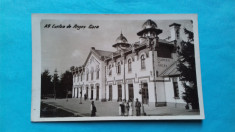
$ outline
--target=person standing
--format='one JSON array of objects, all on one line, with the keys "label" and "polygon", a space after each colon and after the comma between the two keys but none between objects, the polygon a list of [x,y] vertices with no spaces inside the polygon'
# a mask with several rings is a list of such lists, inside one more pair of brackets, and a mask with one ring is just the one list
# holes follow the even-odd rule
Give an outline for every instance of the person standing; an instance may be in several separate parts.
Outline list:
[{"label": "person standing", "polygon": [[121,107],[122,107],[121,104],[122,106],[122,102],[119,102],[119,116],[123,115],[122,114],[122,112]]},{"label": "person standing", "polygon": [[121,105],[120,104],[121,108],[121,116],[124,116],[125,114],[125,110],[124,99]]},{"label": "person standing", "polygon": [[129,101],[127,101],[125,106],[126,108],[126,116],[130,115],[129,114],[130,104],[129,106]]},{"label": "person standing", "polygon": [[135,105],[136,109],[136,116],[140,116],[140,110],[141,104],[138,100],[138,99],[137,97]]},{"label": "person standing", "polygon": [[130,110],[129,108],[129,115],[132,116],[133,116],[133,103],[131,98],[129,101]]},{"label": "person standing", "polygon": [[94,101],[92,101],[91,104],[91,117],[97,116],[96,115],[96,111],[97,113],[96,107],[94,103]]}]

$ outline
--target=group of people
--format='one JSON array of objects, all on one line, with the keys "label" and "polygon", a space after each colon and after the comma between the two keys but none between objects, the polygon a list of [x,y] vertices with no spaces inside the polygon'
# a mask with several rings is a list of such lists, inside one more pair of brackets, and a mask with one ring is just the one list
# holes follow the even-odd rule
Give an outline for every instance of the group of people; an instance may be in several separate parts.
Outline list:
[{"label": "group of people", "polygon": [[[123,101],[119,103],[119,115],[122,116],[133,116],[134,107],[132,99],[131,99],[127,101],[124,99]],[[136,116],[140,116],[140,112],[141,104],[138,100],[139,99],[136,99],[135,106],[136,112]]]},{"label": "group of people", "polygon": [[[136,116],[140,116],[141,110],[141,104],[138,100],[138,99],[137,97],[135,104],[135,105],[132,105],[135,103],[131,100],[133,99],[131,99],[127,101],[125,99],[121,102],[119,104],[119,115],[122,116],[133,116],[134,107],[135,106],[136,114]],[[90,109],[91,111],[91,117],[97,116],[96,115],[96,111],[97,113],[96,107],[94,103],[94,100],[93,102],[92,100]]]}]

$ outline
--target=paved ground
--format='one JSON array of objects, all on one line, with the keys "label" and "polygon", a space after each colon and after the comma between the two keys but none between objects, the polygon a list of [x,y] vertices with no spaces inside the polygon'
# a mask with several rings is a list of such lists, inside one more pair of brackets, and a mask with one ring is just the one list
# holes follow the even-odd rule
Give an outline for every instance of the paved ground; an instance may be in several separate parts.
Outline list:
[{"label": "paved ground", "polygon": [[[82,104],[80,104],[80,99],[74,98],[70,99],[68,99],[68,101],[65,99],[43,99],[42,102],[53,106],[58,107],[62,109],[73,113],[77,116],[90,116],[90,107],[91,101],[89,100],[85,100],[87,101],[82,100]],[[173,115],[197,115],[200,113],[198,112],[194,112],[190,110],[186,110],[183,108],[178,108],[166,106],[164,107],[155,107],[152,105],[144,105],[145,113],[146,111],[147,116],[154,116]],[[99,116],[119,116],[119,103],[117,102],[112,102],[106,101],[108,102],[95,101],[95,105],[97,109],[97,111],[96,115]],[[134,111],[134,116],[135,114],[135,109]]]}]

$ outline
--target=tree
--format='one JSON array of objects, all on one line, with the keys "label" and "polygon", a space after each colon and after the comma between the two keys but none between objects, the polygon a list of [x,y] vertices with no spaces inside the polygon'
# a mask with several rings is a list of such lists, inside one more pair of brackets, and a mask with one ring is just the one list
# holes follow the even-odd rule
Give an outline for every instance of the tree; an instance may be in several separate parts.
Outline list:
[{"label": "tree", "polygon": [[53,91],[55,100],[56,99],[58,91],[60,86],[59,85],[60,81],[59,83],[59,77],[57,71],[57,69],[55,69],[52,81],[53,85]]},{"label": "tree", "polygon": [[60,85],[61,89],[60,91],[61,93],[61,97],[66,97],[69,91],[72,91],[73,81],[73,76],[71,72],[67,70],[68,71],[64,71],[66,72],[62,74],[61,77]]},{"label": "tree", "polygon": [[48,70],[45,70],[41,75],[41,98],[46,98],[44,97],[51,95],[49,94],[53,94],[53,86],[51,80],[52,76],[50,74]]},{"label": "tree", "polygon": [[183,98],[186,102],[187,104],[191,104],[192,108],[195,109],[199,109],[198,95],[197,86],[196,72],[195,63],[194,44],[193,45],[194,40],[194,36],[193,32],[190,31],[185,28],[184,31],[187,36],[188,34],[188,39],[187,41],[183,41],[181,42],[182,48],[178,51],[179,57],[178,69],[180,72],[180,80],[184,83],[182,83],[185,90],[185,91],[183,94]]}]

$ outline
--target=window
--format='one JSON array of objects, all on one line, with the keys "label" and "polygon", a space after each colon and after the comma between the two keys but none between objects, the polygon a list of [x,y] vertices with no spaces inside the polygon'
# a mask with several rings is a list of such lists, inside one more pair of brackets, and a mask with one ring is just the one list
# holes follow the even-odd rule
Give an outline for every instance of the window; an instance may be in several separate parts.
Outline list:
[{"label": "window", "polygon": [[145,59],[144,55],[141,55],[141,69],[145,69]]},{"label": "window", "polygon": [[99,79],[99,70],[97,70],[96,77],[96,79]]},{"label": "window", "polygon": [[118,101],[122,101],[122,85],[118,85]]},{"label": "window", "polygon": [[87,73],[87,74],[86,78],[87,76],[86,80],[88,81],[89,77],[89,73]]},{"label": "window", "polygon": [[112,101],[112,85],[109,85],[109,101]]},{"label": "window", "polygon": [[77,77],[77,82],[79,82],[79,74]]},{"label": "window", "polygon": [[179,98],[179,92],[177,80],[176,78],[173,78],[173,82],[174,96],[175,98]]},{"label": "window", "polygon": [[109,75],[112,75],[112,69],[111,71],[112,65],[109,65],[108,71],[109,69]]},{"label": "window", "polygon": [[117,71],[118,74],[122,73],[121,72],[121,66],[120,62],[118,62]]},{"label": "window", "polygon": [[94,76],[94,69],[95,68],[91,67],[91,80],[93,80]]},{"label": "window", "polygon": [[132,64],[131,59],[129,59],[128,62],[128,70],[129,72],[132,71],[131,62]]},{"label": "window", "polygon": [[93,80],[93,76],[94,72],[92,70],[91,75],[91,80]]}]

